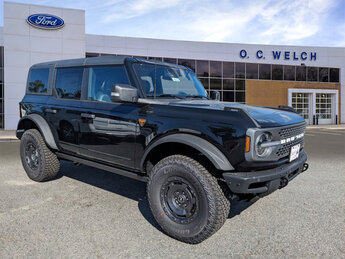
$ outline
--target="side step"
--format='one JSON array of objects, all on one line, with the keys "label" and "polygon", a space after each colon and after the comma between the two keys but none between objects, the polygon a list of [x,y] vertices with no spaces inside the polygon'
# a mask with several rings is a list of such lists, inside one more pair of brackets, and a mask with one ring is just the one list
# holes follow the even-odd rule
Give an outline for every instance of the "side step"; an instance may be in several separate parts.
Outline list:
[{"label": "side step", "polygon": [[70,155],[64,154],[65,153],[56,152],[55,154],[60,158],[62,159],[71,161],[75,163],[78,163],[97,168],[103,170],[118,174],[124,176],[137,180],[141,181],[146,182],[148,181],[148,177],[139,175],[133,172],[128,171],[123,169],[121,169],[106,165],[96,162],[87,160],[85,159]]}]

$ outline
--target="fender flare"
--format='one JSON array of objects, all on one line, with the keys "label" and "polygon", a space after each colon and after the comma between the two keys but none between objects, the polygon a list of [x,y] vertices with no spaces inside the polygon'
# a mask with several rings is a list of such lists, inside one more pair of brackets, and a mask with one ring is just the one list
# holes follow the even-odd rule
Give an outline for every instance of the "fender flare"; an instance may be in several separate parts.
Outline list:
[{"label": "fender flare", "polygon": [[46,120],[41,116],[37,114],[32,114],[22,117],[18,123],[16,134],[18,139],[20,139],[25,130],[23,123],[25,120],[29,120],[35,124],[38,128],[48,146],[53,149],[58,150],[54,137],[50,128]]},{"label": "fender flare", "polygon": [[156,147],[162,144],[167,143],[179,143],[187,145],[199,151],[209,159],[217,169],[224,171],[229,171],[234,170],[233,166],[231,165],[229,161],[225,156],[218,148],[208,141],[200,137],[189,134],[178,133],[163,137],[156,141],[147,148],[141,160],[140,166],[143,171],[145,161],[150,152]]}]

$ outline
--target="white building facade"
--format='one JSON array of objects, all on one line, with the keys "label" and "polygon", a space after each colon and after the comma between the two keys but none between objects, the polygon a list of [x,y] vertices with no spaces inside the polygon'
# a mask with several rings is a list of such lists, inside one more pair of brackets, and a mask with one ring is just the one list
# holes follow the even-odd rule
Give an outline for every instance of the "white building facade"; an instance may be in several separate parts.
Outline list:
[{"label": "white building facade", "polygon": [[[220,91],[222,100],[239,102],[251,105],[270,106],[286,105],[294,107],[305,119],[310,124],[332,124],[345,123],[345,48],[329,47],[288,46],[182,41],[125,37],[85,34],[85,11],[81,10],[33,5],[9,2],[4,2],[4,27],[0,29],[0,129],[15,129],[19,118],[19,108],[18,104],[24,95],[29,67],[36,63],[54,60],[89,57],[103,55],[126,55],[160,60],[184,65],[192,68],[208,91],[215,90]],[[29,16],[37,14],[61,18],[65,24],[59,28],[51,29],[32,25],[27,20]]]}]

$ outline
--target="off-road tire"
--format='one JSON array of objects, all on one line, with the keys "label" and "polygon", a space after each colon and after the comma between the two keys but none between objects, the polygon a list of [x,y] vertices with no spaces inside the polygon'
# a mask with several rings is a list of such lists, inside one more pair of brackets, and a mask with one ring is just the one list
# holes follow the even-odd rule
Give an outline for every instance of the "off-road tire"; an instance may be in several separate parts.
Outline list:
[{"label": "off-road tire", "polygon": [[[225,222],[228,216],[230,208],[230,202],[225,196],[215,177],[203,166],[195,160],[189,157],[181,155],[175,155],[164,158],[156,164],[150,173],[149,180],[147,187],[147,195],[151,211],[155,219],[165,233],[172,237],[185,243],[196,244],[203,241],[220,229]],[[190,185],[190,193],[197,195],[196,209],[190,221],[187,220],[184,222],[178,218],[179,222],[171,215],[170,203],[165,202],[167,195],[166,189],[172,188],[176,188],[175,183],[175,179],[179,185],[179,181],[184,181]],[[169,188],[164,188],[169,183]],[[173,184],[171,188],[171,181]]]},{"label": "off-road tire", "polygon": [[[20,151],[21,159],[23,166],[29,178],[35,181],[40,182],[50,180],[55,178],[60,168],[60,162],[56,155],[48,148],[42,136],[38,130],[34,129],[29,130],[25,131],[21,139],[20,147]],[[29,147],[37,150],[36,162],[33,167],[29,164],[26,151]]]}]

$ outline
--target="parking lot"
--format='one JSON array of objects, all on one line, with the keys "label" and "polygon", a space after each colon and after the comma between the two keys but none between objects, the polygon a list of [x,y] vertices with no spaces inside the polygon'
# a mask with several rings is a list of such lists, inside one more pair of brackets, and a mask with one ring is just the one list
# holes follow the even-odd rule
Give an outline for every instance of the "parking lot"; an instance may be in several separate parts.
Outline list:
[{"label": "parking lot", "polygon": [[77,166],[63,161],[58,179],[44,183],[37,183],[28,179],[22,167],[19,156],[19,142],[0,142],[0,258],[21,257],[84,257],[96,258],[135,257],[153,258],[174,257],[192,258],[199,257],[231,257],[242,258],[255,257],[268,258],[304,257],[345,258],[345,130],[309,129],[306,134],[306,143],[305,148],[308,154],[309,170],[292,181],[287,187],[253,203],[233,202],[229,217],[224,226],[213,236],[199,245],[190,245],[179,242],[163,234],[151,216],[145,196],[145,184],[114,174],[85,166]]}]

